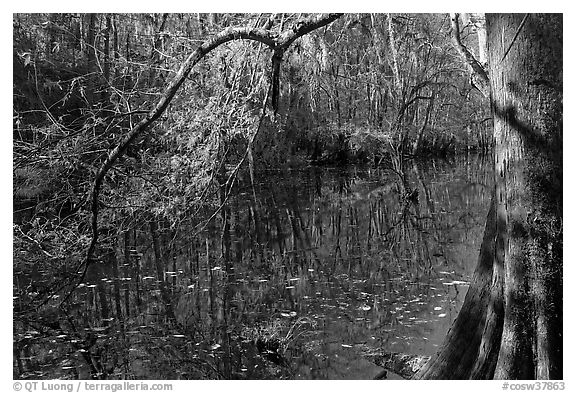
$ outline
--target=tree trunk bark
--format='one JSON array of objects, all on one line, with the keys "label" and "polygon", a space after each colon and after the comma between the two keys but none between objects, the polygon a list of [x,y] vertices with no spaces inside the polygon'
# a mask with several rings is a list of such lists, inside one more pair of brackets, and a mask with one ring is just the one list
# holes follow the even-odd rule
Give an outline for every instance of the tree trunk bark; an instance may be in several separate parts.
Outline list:
[{"label": "tree trunk bark", "polygon": [[493,281],[494,261],[494,241],[496,232],[495,219],[495,204],[493,197],[488,215],[478,263],[472,279],[461,310],[449,332],[445,341],[439,352],[435,354],[427,364],[415,375],[413,379],[470,379],[473,369],[479,369],[478,356],[484,334],[497,335],[497,332],[488,331],[492,321],[497,315],[490,315],[491,319],[487,319],[488,313],[488,306],[492,298],[496,297],[500,290],[498,281]]},{"label": "tree trunk bark", "polygon": [[421,149],[421,145],[424,133],[429,122],[431,113],[434,103],[435,98],[435,94],[436,93],[432,92],[431,97],[429,101],[426,109],[425,116],[423,123],[418,132],[415,140],[412,147],[412,155],[417,155]]},{"label": "tree trunk bark", "polygon": [[504,267],[504,305],[505,315],[501,345],[495,377],[505,379],[554,379],[562,377],[562,315],[562,139],[561,135],[562,111],[562,15],[531,15],[511,14],[507,15],[487,15],[488,42],[494,121],[498,237],[497,254],[502,254]]},{"label": "tree trunk bark", "polygon": [[397,95],[398,94],[399,96],[402,89],[402,82],[400,76],[398,64],[397,60],[398,56],[396,47],[392,16],[389,14],[387,14],[389,41],[392,57],[392,67],[394,78],[394,83]]},{"label": "tree trunk bark", "polygon": [[415,378],[439,379],[443,378],[562,379],[562,371],[562,14],[531,15],[510,14],[506,15],[487,15],[487,29],[491,102],[494,118],[495,160],[495,192],[487,222],[479,263],[463,306],[440,351],[416,374]]}]

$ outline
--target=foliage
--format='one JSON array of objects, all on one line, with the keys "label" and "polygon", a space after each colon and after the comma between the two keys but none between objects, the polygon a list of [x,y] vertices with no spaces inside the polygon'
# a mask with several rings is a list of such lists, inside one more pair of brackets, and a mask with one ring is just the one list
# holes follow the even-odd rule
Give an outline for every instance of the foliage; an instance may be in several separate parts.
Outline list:
[{"label": "foliage", "polygon": [[[478,110],[482,100],[469,85],[466,71],[456,58],[448,37],[449,26],[444,15],[351,14],[298,39],[284,55],[280,71],[280,104],[277,112],[270,108],[271,51],[259,43],[235,40],[219,47],[196,66],[168,108],[143,137],[134,142],[107,174],[100,198],[98,262],[109,263],[109,254],[123,243],[119,239],[134,228],[158,222],[176,233],[182,228],[199,232],[217,217],[224,221],[226,203],[236,185],[260,169],[284,166],[294,168],[314,163],[389,162],[390,155],[435,155],[487,147],[486,110]],[[201,42],[230,26],[255,26],[280,34],[298,23],[305,15],[293,14],[14,14],[13,19],[13,164],[15,307],[19,332],[29,329],[30,315],[50,316],[58,305],[71,312],[70,297],[86,273],[84,261],[91,231],[87,203],[95,173],[110,153],[154,105],[180,65]],[[87,320],[78,327],[66,326],[66,332],[94,328]],[[198,377],[213,375],[206,364],[196,369]],[[472,35],[466,42],[473,47]]]}]

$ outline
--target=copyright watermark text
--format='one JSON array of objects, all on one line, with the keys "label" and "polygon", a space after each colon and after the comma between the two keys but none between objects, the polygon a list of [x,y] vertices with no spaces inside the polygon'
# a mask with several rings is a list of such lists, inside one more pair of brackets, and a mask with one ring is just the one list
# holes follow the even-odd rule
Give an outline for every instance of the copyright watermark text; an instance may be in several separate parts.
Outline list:
[{"label": "copyright watermark text", "polygon": [[524,383],[516,383],[504,382],[502,386],[502,390],[525,391],[529,391],[558,390],[565,390],[565,382],[544,382],[536,381],[538,382]]},{"label": "copyright watermark text", "polygon": [[96,382],[80,381],[72,382],[50,381],[30,381],[26,382],[14,382],[13,387],[14,391],[39,392],[66,392],[70,393],[75,392],[96,392],[151,391],[172,391],[173,387],[171,383],[152,383],[128,381],[116,382]]}]

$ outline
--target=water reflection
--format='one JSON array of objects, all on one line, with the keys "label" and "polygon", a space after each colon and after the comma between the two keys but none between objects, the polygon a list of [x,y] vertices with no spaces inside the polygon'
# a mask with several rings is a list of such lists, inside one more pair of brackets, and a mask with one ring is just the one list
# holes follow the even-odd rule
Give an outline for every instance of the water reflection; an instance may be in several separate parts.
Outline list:
[{"label": "water reflection", "polygon": [[464,298],[468,280],[476,261],[489,202],[491,182],[490,165],[477,156],[468,160],[424,166],[406,162],[396,171],[363,168],[335,169],[312,168],[300,171],[268,171],[258,174],[253,188],[248,181],[199,237],[169,230],[169,223],[151,221],[127,231],[89,273],[89,280],[74,294],[73,305],[57,316],[59,327],[51,333],[23,331],[26,342],[15,349],[15,373],[21,378],[94,378],[155,379],[224,378],[290,378],[303,379],[372,378],[381,370],[361,357],[363,350],[382,347],[385,351],[432,354],[441,343]]}]

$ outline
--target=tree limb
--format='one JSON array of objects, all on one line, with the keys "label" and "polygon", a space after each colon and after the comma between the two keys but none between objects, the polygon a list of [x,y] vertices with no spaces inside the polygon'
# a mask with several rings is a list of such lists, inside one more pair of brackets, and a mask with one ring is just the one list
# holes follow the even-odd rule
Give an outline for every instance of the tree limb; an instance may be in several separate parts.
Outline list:
[{"label": "tree limb", "polygon": [[335,13],[333,14],[320,14],[305,20],[297,22],[292,28],[282,33],[277,42],[279,49],[287,49],[296,39],[317,29],[326,26],[339,18],[344,14],[340,13]]},{"label": "tree limb", "polygon": [[230,41],[242,39],[251,40],[263,43],[276,52],[286,50],[290,44],[300,37],[314,30],[327,25],[337,19],[344,14],[319,14],[296,24],[290,29],[280,35],[267,29],[250,27],[230,27],[217,34],[200,45],[194,52],[190,54],[166,88],[160,99],[144,118],[138,122],[134,128],[128,132],[122,141],[113,149],[109,153],[97,172],[95,176],[92,188],[87,200],[90,201],[92,237],[86,256],[84,271],[78,284],[84,279],[87,267],[93,259],[95,249],[98,239],[98,228],[99,194],[106,175],[109,170],[119,158],[123,156],[129,145],[145,132],[152,123],[162,115],[193,68],[202,58],[219,46]]},{"label": "tree limb", "polygon": [[490,93],[489,80],[487,72],[474,56],[462,42],[461,40],[459,26],[459,14],[455,13],[450,13],[451,25],[451,37],[455,48],[461,56],[470,67],[472,71],[471,78],[474,85],[485,97],[489,97]]}]

